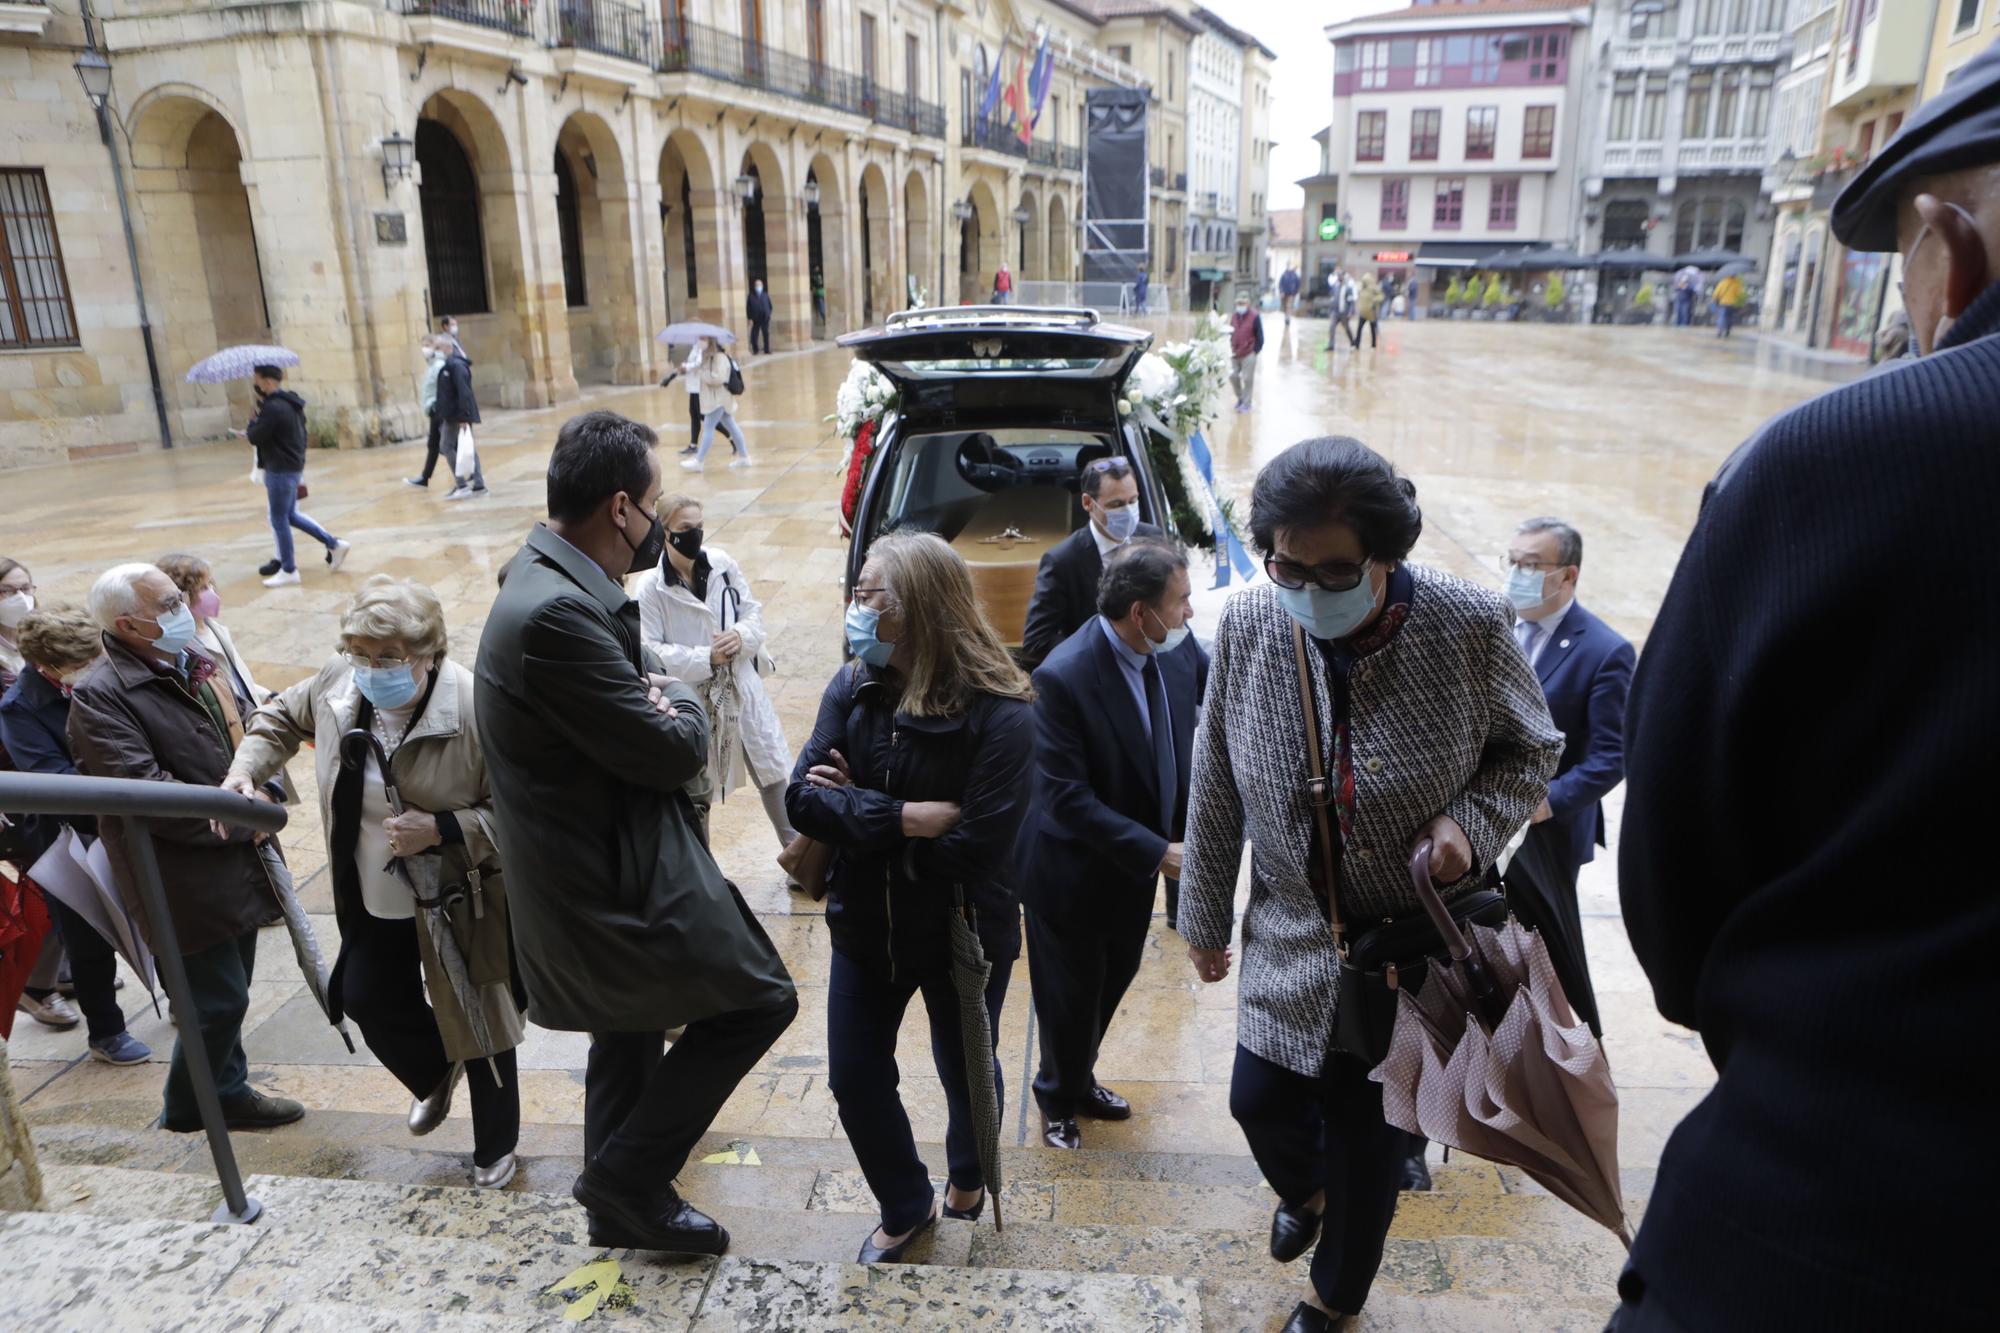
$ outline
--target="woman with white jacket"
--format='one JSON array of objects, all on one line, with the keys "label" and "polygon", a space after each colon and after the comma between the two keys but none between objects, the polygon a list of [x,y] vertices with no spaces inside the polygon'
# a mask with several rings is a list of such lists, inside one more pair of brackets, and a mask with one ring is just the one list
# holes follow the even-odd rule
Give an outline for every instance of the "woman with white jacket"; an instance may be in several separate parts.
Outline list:
[{"label": "woman with white jacket", "polygon": [[667,532],[666,549],[658,566],[642,574],[635,594],[641,613],[642,642],[649,666],[662,675],[686,682],[702,694],[710,712],[710,778],[717,801],[742,785],[746,775],[757,789],[782,848],[795,836],[784,807],[792,757],[774,707],[758,671],[765,637],[760,606],[738,564],[720,548],[704,547],[703,510],[700,500],[681,494],[663,500],[658,508]]},{"label": "woman with white jacket", "polygon": [[699,368],[691,372],[691,381],[699,385],[703,421],[695,455],[681,463],[684,469],[700,472],[719,425],[730,436],[736,454],[729,465],[733,468],[749,466],[751,460],[747,444],[733,415],[733,395],[727,387],[733,366],[732,360],[713,338],[703,338],[697,350],[700,356]]}]

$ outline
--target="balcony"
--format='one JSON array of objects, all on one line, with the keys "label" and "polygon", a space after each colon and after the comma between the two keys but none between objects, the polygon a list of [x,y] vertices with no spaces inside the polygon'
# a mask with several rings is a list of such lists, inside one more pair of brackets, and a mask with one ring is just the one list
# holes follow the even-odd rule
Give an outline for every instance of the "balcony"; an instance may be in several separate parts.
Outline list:
[{"label": "balcony", "polygon": [[1913,23],[1892,23],[1880,16],[1863,24],[1859,32],[1838,42],[1832,54],[1832,79],[1828,107],[1834,109],[1852,106],[1903,89],[1914,88],[1921,77],[1931,34],[1928,25]]},{"label": "balcony", "polygon": [[1651,38],[1635,40],[1612,40],[1610,57],[1613,73],[1633,73],[1650,71],[1669,72],[1675,64],[1677,42],[1672,38]]},{"label": "balcony", "polygon": [[1217,212],[1219,207],[1219,191],[1202,191],[1196,193],[1193,198],[1193,207],[1196,212],[1212,214]]},{"label": "balcony", "polygon": [[1154,166],[1149,169],[1149,178],[1151,186],[1155,188],[1164,188],[1166,180],[1166,173],[1163,167]]},{"label": "balcony", "polygon": [[51,12],[44,0],[0,0],[0,33],[24,34],[32,38],[40,38],[44,34],[51,19]]},{"label": "balcony", "polygon": [[1081,149],[1075,146],[1061,145],[1051,141],[1037,141],[1029,145],[1027,157],[1032,165],[1054,170],[1080,172],[1082,161]]},{"label": "balcony", "polygon": [[531,0],[395,0],[394,7],[407,17],[443,19],[522,37],[533,36],[534,14]]},{"label": "balcony", "polygon": [[645,11],[601,0],[558,0],[553,16],[554,26],[548,44],[553,47],[588,51],[653,65],[653,43],[656,30]]},{"label": "balcony", "polygon": [[1767,165],[1768,145],[1764,140],[1729,139],[1684,141],[1678,146],[1677,169],[1678,174],[1725,173],[1761,174]]},{"label": "balcony", "polygon": [[1030,158],[1030,145],[1023,143],[1011,127],[996,117],[976,117],[961,127],[961,146],[1024,159]]},{"label": "balcony", "polygon": [[1658,143],[1620,144],[1607,146],[1602,153],[1602,175],[1609,177],[1657,176],[1661,169],[1664,155],[1662,145]]},{"label": "balcony", "polygon": [[1750,36],[1742,35],[1699,36],[1692,39],[1689,51],[1689,62],[1693,65],[1756,63],[1776,63],[1784,47],[1784,38],[1778,33]]},{"label": "balcony", "polygon": [[816,106],[864,117],[878,123],[934,138],[944,135],[944,109],[905,94],[894,93],[857,75],[701,24],[677,20],[665,24],[658,38],[655,68],[663,74],[698,74],[759,91],[774,93]]}]

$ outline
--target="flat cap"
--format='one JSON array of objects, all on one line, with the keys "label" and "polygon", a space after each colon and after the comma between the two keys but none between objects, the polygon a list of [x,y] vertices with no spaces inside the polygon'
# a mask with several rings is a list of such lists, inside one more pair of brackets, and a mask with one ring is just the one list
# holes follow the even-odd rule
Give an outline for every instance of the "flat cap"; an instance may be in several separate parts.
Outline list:
[{"label": "flat cap", "polygon": [[2000,160],[2000,42],[1994,43],[1953,74],[1937,95],[1920,105],[1893,137],[1840,193],[1831,212],[1832,231],[1848,248],[1860,251],[1894,251],[1897,247],[1897,213],[1903,194],[1915,181]]}]

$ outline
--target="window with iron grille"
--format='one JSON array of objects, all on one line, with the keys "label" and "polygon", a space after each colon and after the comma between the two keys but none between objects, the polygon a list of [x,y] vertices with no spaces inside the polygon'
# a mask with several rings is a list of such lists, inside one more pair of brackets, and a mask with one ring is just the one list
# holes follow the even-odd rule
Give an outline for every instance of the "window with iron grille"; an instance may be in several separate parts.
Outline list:
[{"label": "window with iron grille", "polygon": [[1442,230],[1456,230],[1462,227],[1465,182],[1462,178],[1454,179],[1442,179],[1436,182],[1433,222],[1434,228]]},{"label": "window with iron grille", "polygon": [[1497,135],[1497,106],[1475,106],[1467,108],[1465,156],[1469,159],[1490,159],[1494,157]]},{"label": "window with iron grille", "polygon": [[465,150],[453,133],[437,120],[421,119],[417,126],[415,155],[421,172],[419,195],[433,315],[484,313],[490,309],[484,264],[481,200],[476,177]]},{"label": "window with iron grille", "polygon": [[1411,145],[1410,156],[1412,160],[1436,160],[1438,156],[1441,121],[1441,110],[1433,109],[1414,109],[1411,114]]},{"label": "window with iron grille", "polygon": [[1518,178],[1493,178],[1490,189],[1488,226],[1496,230],[1513,230],[1517,223],[1520,182]]},{"label": "window with iron grille", "polygon": [[1522,157],[1527,158],[1552,158],[1556,119],[1556,108],[1552,106],[1533,106],[1524,109]]},{"label": "window with iron grille", "polygon": [[36,168],[0,168],[0,348],[29,348],[74,346],[80,341],[44,173]]},{"label": "window with iron grille", "polygon": [[1383,161],[1385,153],[1386,127],[1386,111],[1363,111],[1357,115],[1356,146],[1356,161]]},{"label": "window with iron grille", "polygon": [[1398,229],[1407,226],[1408,206],[1408,179],[1387,179],[1382,182],[1380,221],[1380,226],[1385,229]]}]

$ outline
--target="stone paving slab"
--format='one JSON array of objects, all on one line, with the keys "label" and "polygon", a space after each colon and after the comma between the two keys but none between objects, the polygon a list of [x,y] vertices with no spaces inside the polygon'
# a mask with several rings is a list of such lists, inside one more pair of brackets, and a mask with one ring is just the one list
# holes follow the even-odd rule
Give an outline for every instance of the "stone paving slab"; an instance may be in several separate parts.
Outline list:
[{"label": "stone paving slab", "polygon": [[80,1213],[7,1213],[0,1213],[0,1253],[6,1256],[5,1312],[24,1329],[44,1327],[40,1320],[54,1320],[78,1295],[109,1281],[122,1290],[144,1290],[157,1302],[177,1303],[215,1294],[263,1240],[266,1234],[251,1228]]}]

